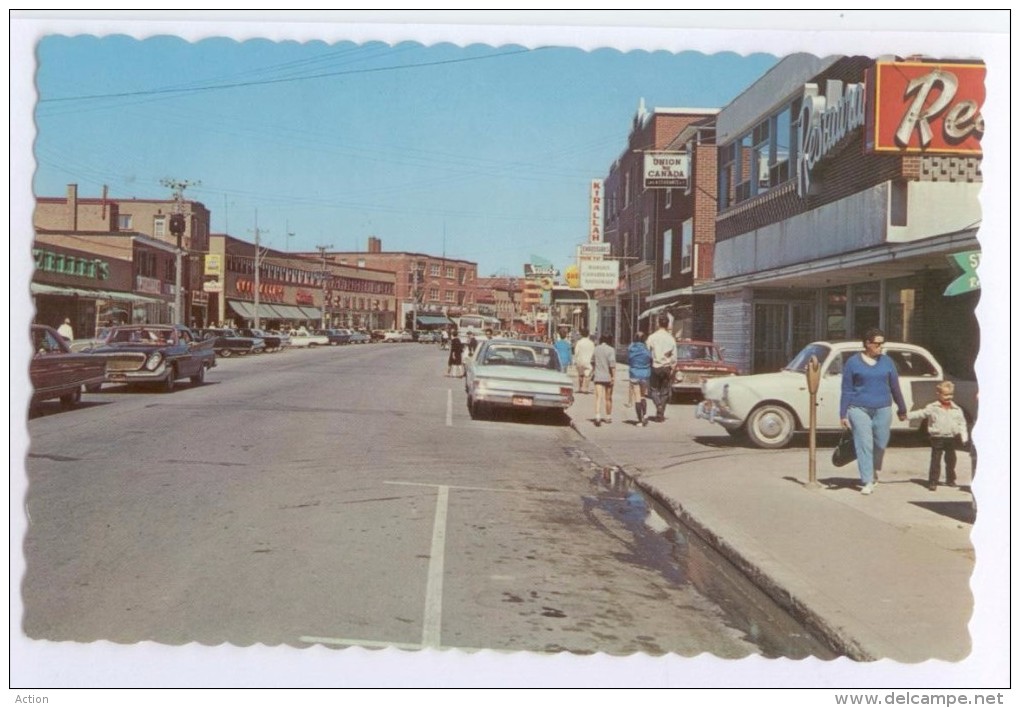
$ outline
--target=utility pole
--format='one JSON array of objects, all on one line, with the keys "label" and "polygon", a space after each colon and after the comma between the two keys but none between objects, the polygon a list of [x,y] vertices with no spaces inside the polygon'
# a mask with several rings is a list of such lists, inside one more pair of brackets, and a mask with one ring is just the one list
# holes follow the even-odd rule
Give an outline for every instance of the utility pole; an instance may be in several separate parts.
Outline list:
[{"label": "utility pole", "polygon": [[254,293],[253,297],[254,307],[254,329],[260,329],[260,317],[259,313],[260,303],[260,277],[261,261],[268,249],[265,251],[260,250],[260,230],[258,226],[257,213],[257,208],[255,211],[255,230],[254,228],[255,240],[254,275]]},{"label": "utility pole", "polygon": [[320,325],[322,329],[326,329],[326,306],[327,308],[326,296],[328,273],[326,267],[326,251],[334,247],[331,245],[317,245],[316,248],[320,251],[322,258],[322,315]]},{"label": "utility pole", "polygon": [[176,257],[174,301],[174,324],[184,324],[182,282],[183,260],[182,237],[187,227],[183,194],[187,187],[201,185],[200,181],[177,180],[170,178],[166,178],[160,181],[162,185],[171,189],[173,194],[174,204],[170,220],[170,233],[176,237]]}]

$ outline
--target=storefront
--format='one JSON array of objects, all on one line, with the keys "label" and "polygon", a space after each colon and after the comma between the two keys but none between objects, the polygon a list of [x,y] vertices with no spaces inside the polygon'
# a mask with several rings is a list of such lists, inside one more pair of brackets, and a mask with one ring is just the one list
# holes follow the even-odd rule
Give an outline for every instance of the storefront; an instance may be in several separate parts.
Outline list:
[{"label": "storefront", "polygon": [[718,115],[719,169],[719,209],[716,220],[715,281],[695,286],[695,292],[714,296],[714,337],[743,372],[779,370],[804,345],[815,340],[857,340],[868,327],[881,327],[889,339],[916,343],[929,348],[952,376],[971,377],[979,340],[975,311],[977,289],[949,287],[961,275],[960,256],[978,257],[981,117],[984,69],[980,64],[921,61],[875,61],[863,57],[819,58],[796,54],[783,60]]}]

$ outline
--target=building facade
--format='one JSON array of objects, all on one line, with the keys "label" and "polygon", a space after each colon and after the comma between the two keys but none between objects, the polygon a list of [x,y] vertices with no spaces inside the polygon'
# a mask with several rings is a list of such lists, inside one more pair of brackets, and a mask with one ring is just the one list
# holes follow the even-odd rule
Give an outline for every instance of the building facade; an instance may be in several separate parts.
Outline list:
[{"label": "building facade", "polygon": [[422,317],[428,318],[428,323],[441,316],[454,316],[477,312],[478,286],[477,264],[469,261],[419,253],[383,251],[381,239],[369,236],[367,252],[346,252],[332,251],[302,253],[303,257],[320,259],[329,265],[371,269],[395,273],[396,328],[416,329]]},{"label": "building facade", "polygon": [[713,282],[694,285],[695,293],[714,295],[714,336],[743,372],[779,370],[804,345],[814,340],[856,340],[870,326],[884,329],[888,339],[926,345],[952,376],[972,377],[979,339],[974,309],[979,292],[950,292],[960,273],[958,258],[978,258],[977,228],[981,220],[979,201],[984,66],[974,63],[790,55],[717,115],[718,189]]},{"label": "building facade", "polygon": [[[204,318],[207,307],[207,297],[202,288],[201,260],[208,251],[211,217],[209,210],[201,203],[196,201],[152,200],[110,198],[104,188],[102,196],[86,198],[79,196],[77,184],[69,184],[65,197],[42,197],[37,199],[33,220],[36,231],[85,234],[139,234],[183,251],[181,262],[182,310],[179,320],[184,323]],[[178,212],[184,215],[184,229],[179,242],[170,229],[170,217]],[[169,280],[171,300],[175,301],[176,275],[176,271]]]},{"label": "building facade", "polygon": [[[631,341],[638,330],[648,331],[650,317],[660,311],[667,311],[678,320],[675,326],[693,332],[694,323],[693,290],[694,270],[683,261],[683,246],[687,246],[689,259],[694,250],[693,231],[685,233],[685,223],[692,218],[697,204],[703,204],[703,195],[693,189],[686,195],[686,187],[660,187],[646,184],[646,154],[675,155],[689,147],[696,152],[695,161],[700,165],[709,155],[711,118],[717,113],[717,109],[679,108],[657,108],[649,112],[642,101],[634,117],[625,150],[611,167],[604,181],[604,240],[611,244],[611,257],[621,261],[619,289],[615,291],[599,291],[593,294],[598,310],[598,330],[614,334],[619,345]],[[703,240],[706,236],[703,224],[698,236]],[[711,257],[711,251],[701,250],[702,254]]]}]

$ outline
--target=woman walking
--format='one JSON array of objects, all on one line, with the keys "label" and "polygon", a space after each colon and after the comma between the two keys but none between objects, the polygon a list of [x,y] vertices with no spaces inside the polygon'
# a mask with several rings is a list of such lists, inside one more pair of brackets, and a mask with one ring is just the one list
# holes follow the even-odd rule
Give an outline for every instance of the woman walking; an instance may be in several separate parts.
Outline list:
[{"label": "woman walking", "polygon": [[637,425],[646,427],[648,422],[647,415],[647,404],[648,386],[651,373],[651,354],[645,343],[645,336],[643,332],[638,332],[634,340],[629,346],[627,351],[629,372],[630,396],[633,402],[637,416]]},{"label": "woman walking", "polygon": [[886,338],[881,330],[874,328],[866,331],[863,338],[864,351],[850,357],[843,366],[840,411],[841,424],[852,432],[862,486],[861,493],[867,495],[874,491],[890,436],[892,420],[892,402],[896,403],[898,420],[906,420],[907,412],[894,362],[881,353]]},{"label": "woman walking", "polygon": [[[462,360],[463,344],[459,338],[457,330],[453,329],[450,334],[450,353],[448,359],[448,367],[446,376],[452,376],[459,377],[463,375],[463,364]],[[456,372],[452,373],[454,370],[456,366]]]}]

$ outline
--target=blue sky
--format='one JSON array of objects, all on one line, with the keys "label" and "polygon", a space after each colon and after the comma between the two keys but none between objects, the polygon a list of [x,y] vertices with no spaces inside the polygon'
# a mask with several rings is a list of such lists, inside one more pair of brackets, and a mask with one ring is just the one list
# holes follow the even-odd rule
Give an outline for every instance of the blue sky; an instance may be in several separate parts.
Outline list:
[{"label": "blue sky", "polygon": [[385,250],[411,250],[477,261],[481,275],[504,272],[517,275],[533,253],[565,267],[587,235],[588,180],[602,177],[624,149],[632,119],[642,98],[648,107],[720,108],[776,63],[773,54],[592,50],[572,48],[404,43],[302,42],[214,38],[192,43],[176,37],[135,38],[50,35],[38,43],[37,170],[32,185],[37,196],[63,196],[69,183],[77,183],[82,196],[98,197],[106,184],[114,197],[164,198],[170,193],[159,181],[165,177],[202,182],[185,192],[211,209],[213,230],[252,240],[257,222],[265,243],[282,250],[314,250],[320,243],[341,250],[364,250],[369,235],[381,237]]}]

